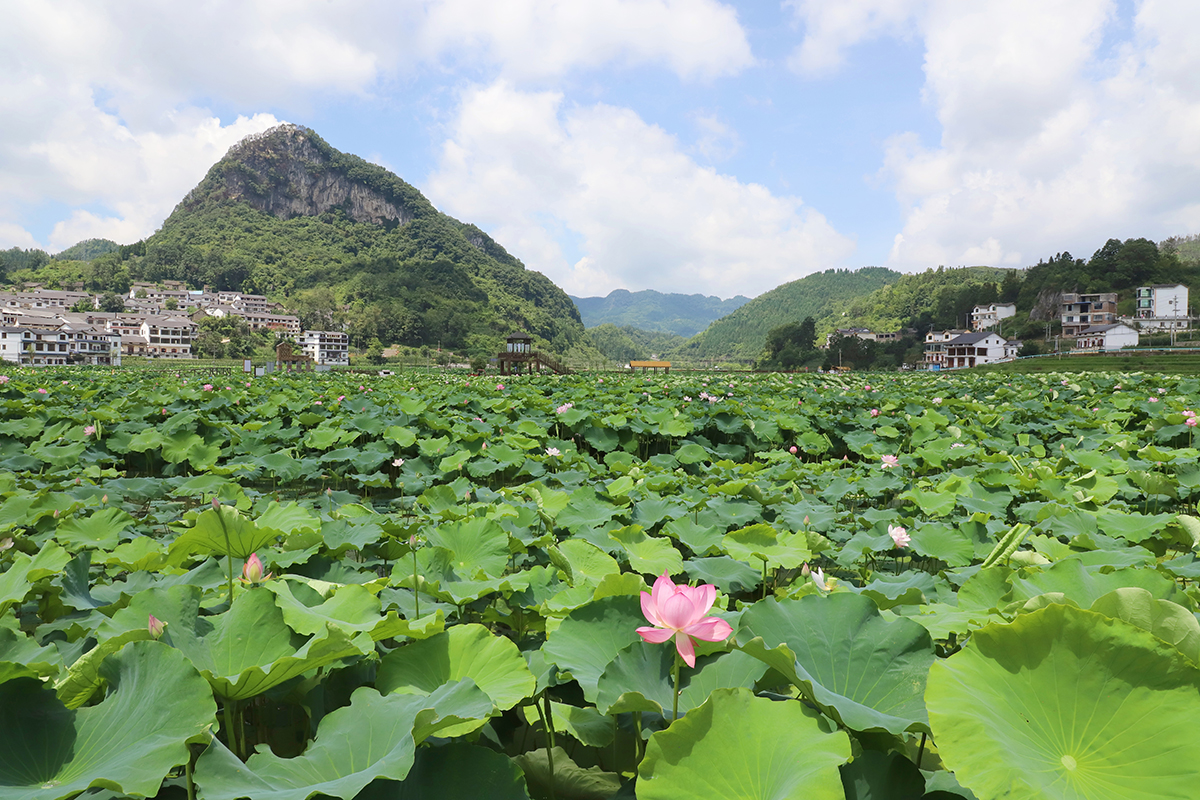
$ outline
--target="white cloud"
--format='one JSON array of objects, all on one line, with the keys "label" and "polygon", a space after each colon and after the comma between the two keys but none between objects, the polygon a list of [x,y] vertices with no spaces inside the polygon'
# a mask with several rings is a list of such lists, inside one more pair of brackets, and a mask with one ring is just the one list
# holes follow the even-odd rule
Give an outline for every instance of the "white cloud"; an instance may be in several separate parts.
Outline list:
[{"label": "white cloud", "polygon": [[[502,81],[466,92],[449,141],[444,146],[439,169],[426,183],[432,202],[453,214],[486,225],[507,248],[573,294],[604,294],[616,287],[690,293],[703,290],[727,296],[758,293],[811,272],[839,264],[854,250],[854,243],[834,230],[823,216],[793,197],[777,197],[760,185],[744,183],[696,163],[675,138],[627,109],[605,105],[565,108],[561,95],[551,92],[523,92]],[[577,240],[583,257],[568,257],[560,243],[564,238]]]},{"label": "white cloud", "polygon": [[81,232],[126,240],[147,235],[236,139],[277,122],[271,114],[250,114],[224,125],[206,108],[210,104],[236,108],[305,108],[330,96],[371,96],[397,78],[407,81],[423,69],[441,70],[459,62],[518,78],[551,79],[573,70],[619,65],[659,64],[686,79],[706,79],[735,72],[751,63],[750,50],[734,10],[714,0],[600,0],[584,3],[543,0],[368,0],[336,4],[321,0],[215,0],[203,3],[162,3],[151,0],[50,0],[6,6],[0,33],[0,120],[0,245],[29,243],[32,210],[58,204],[73,209],[57,224],[47,246],[57,247]]},{"label": "white cloud", "polygon": [[886,35],[904,35],[909,32],[913,18],[921,13],[927,0],[785,0],[784,7],[791,9],[797,22],[804,26],[804,37],[801,43],[789,56],[788,67],[803,75],[816,76],[831,73],[844,62],[846,49],[856,44]]},{"label": "white cloud", "polygon": [[800,0],[793,5],[807,32],[795,59],[809,75],[834,67],[852,44],[880,35],[904,35],[910,26],[925,42],[925,97],[942,125],[941,141],[923,145],[915,134],[897,134],[887,144],[881,176],[893,185],[906,219],[889,256],[892,267],[918,268],[940,263],[1026,265],[1065,249],[1086,256],[1110,237],[1144,236],[1155,239],[1200,230],[1194,187],[1200,184],[1200,61],[1192,33],[1200,26],[1200,4],[1145,0],[1137,4],[1131,33],[1123,26],[1115,0],[1008,0],[1002,3],[966,3],[953,0],[861,0],[823,5]]}]

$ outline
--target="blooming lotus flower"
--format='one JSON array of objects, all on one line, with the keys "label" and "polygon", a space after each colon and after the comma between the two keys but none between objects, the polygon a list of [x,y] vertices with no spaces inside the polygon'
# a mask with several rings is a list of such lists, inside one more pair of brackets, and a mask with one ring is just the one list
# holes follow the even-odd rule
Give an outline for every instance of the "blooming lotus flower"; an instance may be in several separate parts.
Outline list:
[{"label": "blooming lotus flower", "polygon": [[8,383],[10,379],[9,376],[5,375],[0,375],[0,385],[3,385]]},{"label": "blooming lotus flower", "polygon": [[152,614],[148,616],[148,630],[154,639],[159,639],[163,634],[167,625],[167,623],[156,618]]},{"label": "blooming lotus flower", "polygon": [[504,384],[500,383],[499,382],[496,386],[497,391],[498,390],[504,390]]},{"label": "blooming lotus flower", "polygon": [[911,540],[911,536],[907,532],[905,528],[901,526],[896,526],[888,525],[888,534],[892,539],[896,547],[901,548],[908,546]]},{"label": "blooming lotus flower", "polygon": [[96,425],[87,425],[84,429],[85,436],[91,436],[95,433],[96,429]]},{"label": "blooming lotus flower", "polygon": [[1189,427],[1196,427],[1198,423],[1198,417],[1192,416],[1186,419],[1184,424]]},{"label": "blooming lotus flower", "polygon": [[935,397],[932,401],[934,405],[940,405],[942,402],[942,398],[940,397]]},{"label": "blooming lotus flower", "polygon": [[205,384],[201,387],[203,391],[209,392],[213,391],[213,387],[214,388],[212,384]]},{"label": "blooming lotus flower", "polygon": [[244,565],[242,575],[242,581],[247,584],[256,585],[273,577],[273,573],[269,573],[264,576],[264,569],[261,561],[256,554],[252,554],[247,560]]},{"label": "blooming lotus flower", "polygon": [[39,388],[36,393],[43,394],[47,394],[47,390],[44,388]]},{"label": "blooming lotus flower", "polygon": [[811,571],[809,577],[819,590],[823,593],[832,590],[834,578],[826,579],[822,568],[818,568]]},{"label": "blooming lotus flower", "polygon": [[870,411],[870,417],[875,418],[879,416],[880,412],[878,408],[872,408]]},{"label": "blooming lotus flower", "polygon": [[798,447],[794,445],[789,448],[789,452],[794,455],[798,453]]},{"label": "blooming lotus flower", "polygon": [[716,616],[703,616],[712,608],[716,595],[716,588],[711,583],[695,587],[674,584],[666,571],[655,582],[650,593],[641,592],[641,607],[646,618],[654,627],[637,627],[637,633],[647,642],[662,643],[674,638],[677,651],[689,668],[695,666],[694,638],[715,642],[726,640],[733,632],[728,622]]},{"label": "blooming lotus flower", "polygon": [[888,469],[898,466],[898,457],[894,455],[883,455],[881,458],[882,461],[881,468]]},{"label": "blooming lotus flower", "polygon": [[562,455],[558,448],[551,447],[546,449],[546,455],[554,457]]},{"label": "blooming lotus flower", "polygon": [[402,467],[404,463],[404,459],[400,458],[393,459],[392,465],[395,467]]}]

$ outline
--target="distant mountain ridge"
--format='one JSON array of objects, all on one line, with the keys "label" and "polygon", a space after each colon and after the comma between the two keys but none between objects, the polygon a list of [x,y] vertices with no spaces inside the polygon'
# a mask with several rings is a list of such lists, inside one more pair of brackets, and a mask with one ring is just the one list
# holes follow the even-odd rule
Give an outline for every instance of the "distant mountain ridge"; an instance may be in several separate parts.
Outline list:
[{"label": "distant mountain ridge", "polygon": [[604,297],[570,297],[577,307],[586,328],[593,328],[604,324],[689,337],[701,331],[714,321],[731,313],[751,300],[741,295],[725,300],[718,297],[698,294],[664,293],[653,290],[631,291],[618,288]]}]

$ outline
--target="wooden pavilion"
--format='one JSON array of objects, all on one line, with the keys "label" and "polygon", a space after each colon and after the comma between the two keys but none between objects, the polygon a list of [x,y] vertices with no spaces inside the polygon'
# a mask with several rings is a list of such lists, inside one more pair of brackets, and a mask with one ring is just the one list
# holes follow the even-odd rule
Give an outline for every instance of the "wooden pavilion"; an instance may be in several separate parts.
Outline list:
[{"label": "wooden pavilion", "polygon": [[547,370],[560,374],[568,372],[567,368],[551,356],[534,349],[532,336],[524,331],[517,331],[506,337],[506,349],[496,356],[500,374],[505,375]]}]

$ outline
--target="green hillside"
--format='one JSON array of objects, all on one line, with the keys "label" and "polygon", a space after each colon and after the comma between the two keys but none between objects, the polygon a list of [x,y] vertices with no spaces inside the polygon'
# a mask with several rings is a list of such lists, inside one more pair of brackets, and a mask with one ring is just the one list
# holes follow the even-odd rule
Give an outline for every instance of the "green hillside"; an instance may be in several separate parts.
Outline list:
[{"label": "green hillside", "polygon": [[648,331],[629,326],[620,327],[607,323],[595,327],[588,328],[587,332],[593,344],[607,358],[618,363],[623,363],[633,360],[646,360],[662,356],[683,344],[687,340],[674,334],[657,331]]},{"label": "green hillside", "polygon": [[53,256],[54,260],[71,261],[91,261],[102,255],[119,250],[120,244],[107,239],[88,239],[79,242]]},{"label": "green hillside", "polygon": [[741,360],[753,360],[760,355],[768,332],[773,328],[811,316],[818,320],[830,315],[832,307],[869,294],[901,277],[900,273],[882,267],[865,267],[854,271],[829,269],[780,286],[755,298],[728,315],[716,321],[675,351],[682,359],[710,359],[731,358]]},{"label": "green hillside", "polygon": [[714,321],[731,313],[748,302],[749,298],[740,295],[725,301],[718,297],[699,294],[662,293],[652,290],[633,292],[618,288],[605,297],[571,297],[579,311],[585,326],[590,329],[605,324],[668,333],[684,337],[690,337],[701,331]]},{"label": "green hillside", "polygon": [[332,148],[311,130],[287,124],[242,141],[214,166],[150,238],[97,258],[90,263],[70,262],[87,287],[98,290],[127,287],[131,281],[181,280],[198,289],[202,286],[264,294],[298,311],[306,328],[345,325],[355,344],[435,345],[481,354],[495,352],[507,332],[523,328],[535,336],[540,346],[564,355],[577,348],[593,352],[576,308],[565,293],[539,272],[530,271],[480,229],[440,214],[418,190],[382,168]]}]

